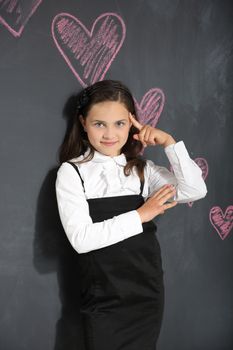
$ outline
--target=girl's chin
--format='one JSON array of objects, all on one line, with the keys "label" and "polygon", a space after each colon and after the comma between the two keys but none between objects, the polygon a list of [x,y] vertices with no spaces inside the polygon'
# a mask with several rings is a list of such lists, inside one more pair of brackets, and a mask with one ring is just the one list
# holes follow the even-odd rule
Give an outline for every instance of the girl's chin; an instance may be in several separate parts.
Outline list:
[{"label": "girl's chin", "polygon": [[98,151],[103,154],[109,156],[113,157],[116,156],[120,155],[121,153],[121,148],[120,150],[118,149],[114,149],[114,147],[104,146],[103,148],[103,146],[99,148]]},{"label": "girl's chin", "polygon": [[119,141],[113,143],[105,144],[104,142],[100,141],[99,144],[93,145],[93,148],[97,151],[105,155],[112,156],[116,156],[121,154],[121,152],[123,145],[119,148]]}]

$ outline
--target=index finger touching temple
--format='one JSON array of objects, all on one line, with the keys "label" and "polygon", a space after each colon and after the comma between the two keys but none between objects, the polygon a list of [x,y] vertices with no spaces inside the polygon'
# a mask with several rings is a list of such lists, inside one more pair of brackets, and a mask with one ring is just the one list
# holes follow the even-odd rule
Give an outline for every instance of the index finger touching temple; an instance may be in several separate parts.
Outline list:
[{"label": "index finger touching temple", "polygon": [[143,126],[136,120],[130,112],[129,113],[129,117],[132,122],[133,125],[140,130],[141,130]]}]

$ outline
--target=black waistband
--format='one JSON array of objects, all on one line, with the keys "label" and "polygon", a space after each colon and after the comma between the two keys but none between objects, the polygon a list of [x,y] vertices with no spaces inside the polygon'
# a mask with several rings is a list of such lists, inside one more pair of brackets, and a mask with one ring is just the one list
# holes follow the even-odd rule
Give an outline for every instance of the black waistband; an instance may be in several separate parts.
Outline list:
[{"label": "black waistband", "polygon": [[[85,188],[83,179],[82,178],[77,165],[71,162],[67,161],[67,163],[71,164],[77,172],[80,178],[84,191],[85,193]],[[140,191],[139,195],[142,195],[144,184],[144,180],[143,182],[140,178]]]}]

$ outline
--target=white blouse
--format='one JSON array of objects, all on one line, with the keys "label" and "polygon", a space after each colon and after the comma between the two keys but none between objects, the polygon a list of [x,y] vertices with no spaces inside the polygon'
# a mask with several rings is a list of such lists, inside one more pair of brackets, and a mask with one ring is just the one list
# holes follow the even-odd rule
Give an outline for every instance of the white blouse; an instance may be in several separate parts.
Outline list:
[{"label": "white blouse", "polygon": [[[62,163],[57,173],[56,186],[56,193],[59,213],[62,224],[66,234],[73,248],[79,253],[84,253],[111,245],[135,235],[143,232],[141,218],[136,210],[132,210],[101,222],[93,223],[92,219],[89,213],[89,207],[87,199],[115,196],[121,196],[140,193],[140,180],[135,169],[128,177],[124,175],[123,169],[127,159],[123,153],[113,157],[107,156],[95,151],[94,157],[91,161],[76,165],[84,182],[85,193],[78,174],[72,166],[72,165],[66,162]],[[144,171],[145,182],[142,195],[145,200],[167,183],[175,185],[176,189],[176,194],[173,199],[180,203],[186,203],[191,201],[195,201],[206,196],[207,190],[206,185],[202,177],[202,172],[199,166],[190,158],[183,141],[180,141],[164,148],[165,153],[173,169],[174,174],[165,167],[156,165],[153,161],[147,159]],[[84,155],[69,161],[75,162],[82,159],[89,153],[88,150]]]}]

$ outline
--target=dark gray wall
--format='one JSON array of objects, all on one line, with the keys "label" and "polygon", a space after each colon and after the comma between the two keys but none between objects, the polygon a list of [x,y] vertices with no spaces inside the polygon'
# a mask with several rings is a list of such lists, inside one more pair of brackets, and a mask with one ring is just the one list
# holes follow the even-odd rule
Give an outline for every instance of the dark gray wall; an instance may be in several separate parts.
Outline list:
[{"label": "dark gray wall", "polygon": [[[57,168],[57,152],[66,128],[65,116],[69,97],[81,89],[82,84],[62,56],[54,42],[51,31],[52,21],[57,14],[64,12],[74,15],[90,30],[96,18],[104,13],[114,13],[122,19],[126,28],[125,40],[104,77],[121,80],[129,86],[139,103],[149,89],[157,87],[164,92],[165,102],[157,127],[173,135],[176,141],[183,140],[192,158],[202,158],[208,166],[208,175],[205,180],[208,188],[208,194],[205,198],[190,205],[185,204],[177,206],[158,219],[158,238],[162,248],[166,295],[164,320],[158,346],[158,350],[229,350],[233,348],[233,300],[232,257],[233,238],[231,233],[233,196],[232,184],[233,172],[232,158],[233,74],[233,40],[232,1],[220,0],[145,0],[91,1],[87,0],[31,1],[18,1],[21,15],[7,12],[6,2],[0,0],[0,90],[1,198],[0,223],[1,227],[0,264],[1,287],[0,292],[0,348],[6,350],[24,349],[63,350],[83,349],[82,330],[78,311],[79,305],[79,274],[77,266],[77,255],[66,238],[60,224],[56,206],[54,187]],[[150,147],[144,154],[158,164],[169,167],[169,163],[160,147]],[[219,216],[210,215],[211,210],[219,211]],[[32,8],[37,5],[37,10],[28,18]],[[81,67],[77,65],[76,72],[81,74]]]}]

